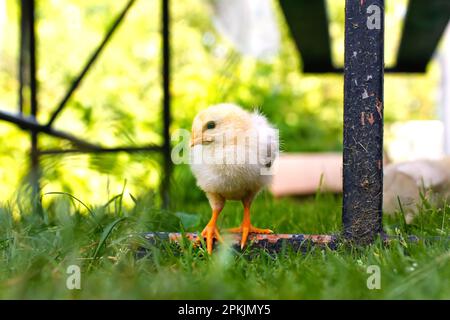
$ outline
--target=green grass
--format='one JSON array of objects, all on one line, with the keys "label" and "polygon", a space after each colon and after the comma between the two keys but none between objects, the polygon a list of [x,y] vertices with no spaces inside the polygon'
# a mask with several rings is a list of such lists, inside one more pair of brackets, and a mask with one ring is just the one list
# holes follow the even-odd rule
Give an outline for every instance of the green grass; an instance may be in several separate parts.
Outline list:
[{"label": "green grass", "polygon": [[[130,208],[123,207],[121,194],[104,206],[92,207],[82,204],[66,195],[51,195],[52,199],[40,215],[22,203],[19,209],[10,203],[0,206],[0,298],[62,299],[93,298],[157,299],[174,298],[289,299],[450,299],[450,253],[447,245],[441,242],[412,244],[399,240],[388,246],[378,243],[366,248],[342,247],[335,251],[315,249],[305,254],[286,251],[277,255],[258,250],[242,254],[223,247],[209,257],[203,250],[186,243],[181,249],[170,246],[150,247],[138,234],[145,231],[200,231],[209,219],[209,208],[206,200],[184,201],[175,202],[171,211],[164,212],[158,209],[152,196],[135,199],[135,205]],[[332,233],[340,230],[340,197],[325,194],[305,199],[274,199],[266,192],[256,199],[253,209],[253,221],[257,226],[273,228],[275,232],[310,233]],[[423,213],[408,227],[400,216],[385,219],[385,227],[389,233],[398,235],[415,234],[421,236],[439,235],[449,237],[449,208],[436,208],[424,206]],[[237,226],[240,222],[242,208],[238,203],[228,203],[220,219],[220,227]],[[67,267],[73,263],[81,267],[81,290],[66,289]],[[366,285],[368,265],[378,265],[381,270],[381,290],[369,290]],[[150,252],[144,259],[136,259],[134,248],[139,244],[147,246]],[[14,210],[19,210],[23,217],[17,222],[11,217]]]}]

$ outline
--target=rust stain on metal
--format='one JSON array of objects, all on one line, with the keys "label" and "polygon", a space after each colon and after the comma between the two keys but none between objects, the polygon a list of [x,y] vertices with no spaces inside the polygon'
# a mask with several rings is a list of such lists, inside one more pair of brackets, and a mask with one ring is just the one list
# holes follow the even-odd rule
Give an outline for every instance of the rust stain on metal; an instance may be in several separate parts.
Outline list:
[{"label": "rust stain on metal", "polygon": [[369,181],[368,179],[364,179],[361,184],[361,187],[366,188],[369,186]]},{"label": "rust stain on metal", "polygon": [[368,117],[368,122],[371,124],[369,125],[373,125],[375,121],[373,114],[374,113],[370,113],[370,115]]},{"label": "rust stain on metal", "polygon": [[169,235],[169,239],[171,242],[176,241],[178,240],[176,236],[176,234],[170,233]]},{"label": "rust stain on metal", "polygon": [[[169,233],[168,236],[169,241],[175,243],[179,243],[181,240],[183,236],[183,234],[179,233]],[[185,236],[186,239],[193,243],[198,244],[200,243],[200,237],[195,233],[186,233]]]},{"label": "rust stain on metal", "polygon": [[333,241],[333,237],[330,235],[304,235],[304,238],[308,240],[310,240],[316,243],[325,244],[327,244]]},{"label": "rust stain on metal", "polygon": [[[331,235],[319,235],[297,234],[250,234],[248,238],[250,244],[255,244],[257,247],[260,244],[268,243],[272,245],[276,245],[281,244],[281,241],[295,242],[299,243],[307,241],[320,245],[325,245],[332,244],[336,239]],[[149,240],[161,239],[165,239],[172,243],[181,243],[183,238],[191,242],[196,246],[200,246],[201,242],[201,236],[197,233],[150,233],[145,235],[145,238]],[[240,245],[241,238],[241,234],[236,234],[224,234],[224,236],[230,240],[232,245]]]},{"label": "rust stain on metal", "polygon": [[383,105],[381,101],[380,101],[378,97],[376,99],[376,108],[378,113],[380,117],[380,119],[382,119],[382,115]]},{"label": "rust stain on metal", "polygon": [[260,241],[267,240],[271,243],[275,243],[283,239],[288,239],[292,238],[292,235],[286,234],[272,234],[268,235],[264,234],[251,234],[249,238],[253,241],[257,242]]}]

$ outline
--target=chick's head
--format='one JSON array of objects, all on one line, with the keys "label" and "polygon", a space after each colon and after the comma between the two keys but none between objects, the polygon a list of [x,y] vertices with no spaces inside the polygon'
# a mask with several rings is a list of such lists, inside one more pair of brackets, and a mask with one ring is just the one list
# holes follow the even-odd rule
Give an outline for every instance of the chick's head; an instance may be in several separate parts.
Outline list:
[{"label": "chick's head", "polygon": [[218,143],[222,144],[225,138],[225,141],[232,140],[236,137],[243,135],[252,128],[251,114],[236,105],[230,104],[221,104],[212,106],[198,113],[193,122],[191,136],[190,146],[193,147],[197,145],[208,145]]}]

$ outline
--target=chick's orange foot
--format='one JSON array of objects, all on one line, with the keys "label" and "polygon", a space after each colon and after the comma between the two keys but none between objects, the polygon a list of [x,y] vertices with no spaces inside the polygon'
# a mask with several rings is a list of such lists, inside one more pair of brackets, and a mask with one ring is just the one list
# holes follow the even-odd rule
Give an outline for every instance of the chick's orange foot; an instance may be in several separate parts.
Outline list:
[{"label": "chick's orange foot", "polygon": [[243,249],[247,241],[249,233],[264,234],[272,234],[273,232],[272,230],[268,229],[263,229],[255,227],[249,223],[242,222],[244,223],[239,227],[227,229],[226,231],[232,233],[242,233],[241,244],[241,249]]},{"label": "chick's orange foot", "polygon": [[[263,229],[255,227],[251,225],[247,228],[249,228],[249,233],[264,234],[272,234],[273,232],[272,230],[268,229]],[[226,232],[233,233],[242,233],[243,231],[243,226],[239,226],[241,227],[238,227],[226,229]]]},{"label": "chick's orange foot", "polygon": [[212,254],[214,240],[217,240],[221,242],[223,241],[217,228],[215,224],[208,224],[203,230],[201,233],[202,238],[205,239],[208,253]]}]

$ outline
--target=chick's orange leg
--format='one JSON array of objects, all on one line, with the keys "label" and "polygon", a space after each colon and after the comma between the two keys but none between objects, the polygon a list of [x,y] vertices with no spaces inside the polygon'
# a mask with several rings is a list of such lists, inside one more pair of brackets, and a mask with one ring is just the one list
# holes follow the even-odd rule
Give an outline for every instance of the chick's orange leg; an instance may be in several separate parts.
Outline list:
[{"label": "chick's orange leg", "polygon": [[206,240],[207,250],[210,255],[213,249],[213,240],[215,239],[221,242],[223,241],[219,233],[216,223],[217,223],[217,219],[225,204],[225,199],[221,196],[219,194],[207,192],[206,195],[209,201],[210,205],[212,209],[212,216],[209,222],[206,226],[201,233],[201,236]]},{"label": "chick's orange leg", "polygon": [[201,233],[201,236],[205,239],[206,239],[207,250],[209,254],[211,254],[213,249],[213,240],[215,239],[222,242],[222,239],[216,226],[217,218],[220,212],[219,210],[213,210],[212,216],[209,222],[206,226]]},{"label": "chick's orange leg", "polygon": [[249,233],[265,234],[269,234],[273,233],[273,231],[269,229],[265,229],[257,228],[251,225],[250,216],[250,207],[251,201],[243,201],[244,205],[244,215],[242,223],[240,227],[235,228],[227,229],[228,232],[237,233],[242,233],[241,244],[241,249],[243,249],[247,241]]}]

